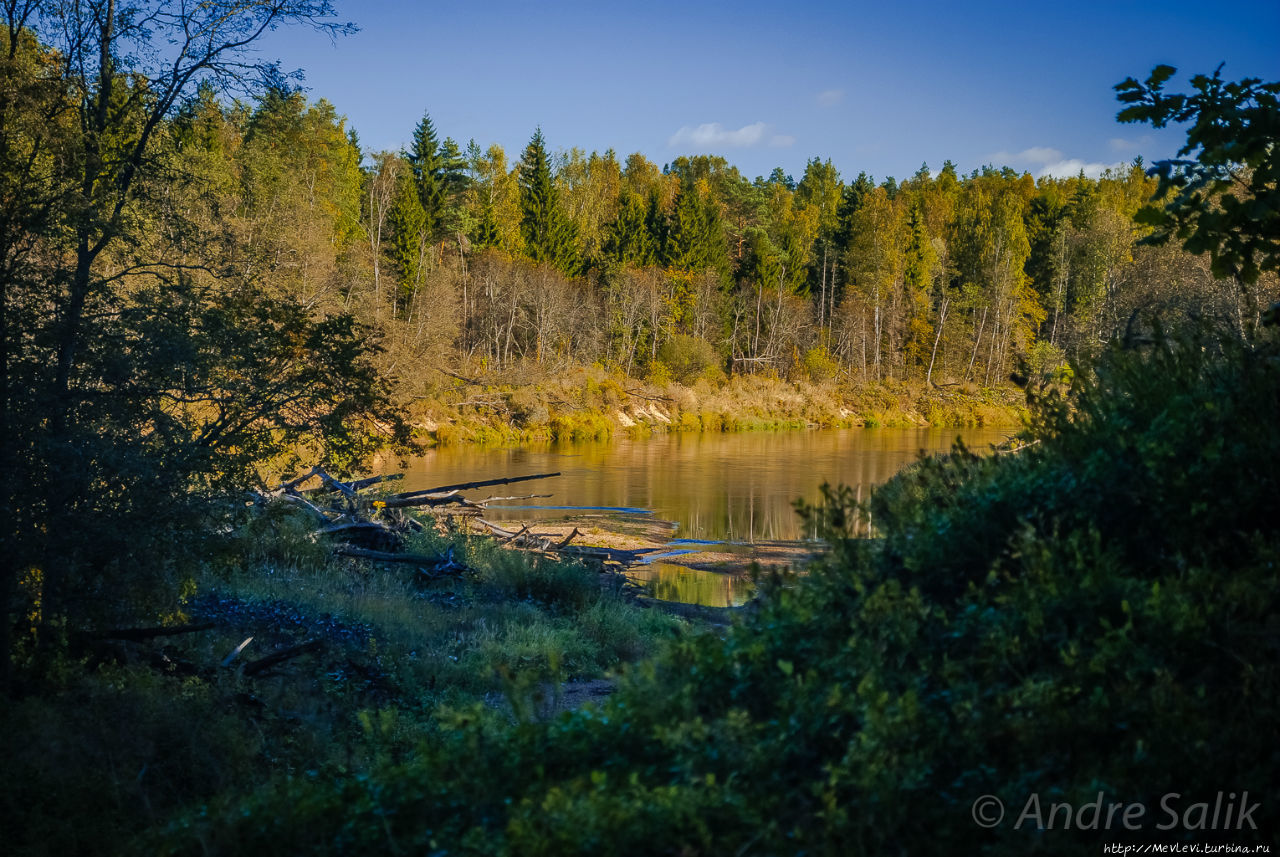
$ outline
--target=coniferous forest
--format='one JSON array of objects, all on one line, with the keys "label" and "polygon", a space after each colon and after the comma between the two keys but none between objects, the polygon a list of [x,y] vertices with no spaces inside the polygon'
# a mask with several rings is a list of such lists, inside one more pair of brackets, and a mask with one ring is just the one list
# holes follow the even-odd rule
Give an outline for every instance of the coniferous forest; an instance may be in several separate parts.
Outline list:
[{"label": "coniferous forest", "polygon": [[[830,854],[1073,854],[1111,842],[1272,843],[1280,817],[1277,569],[1280,261],[1280,83],[1198,74],[1178,93],[1169,66],[1116,85],[1121,121],[1187,129],[1179,159],[1069,178],[1037,177],[995,163],[963,174],[949,160],[903,177],[874,176],[816,154],[799,175],[745,176],[725,158],[586,152],[533,127],[525,150],[510,153],[420,115],[405,151],[369,151],[335,108],[250,49],[266,31],[293,24],[342,35],[328,1],[6,0],[0,7],[0,699],[0,839],[17,853]],[[831,424],[877,396],[1015,403],[1026,419],[1018,445],[986,456],[963,449],[912,466],[867,502],[838,486],[799,512],[828,547],[809,567],[761,575],[755,600],[731,616],[673,616],[644,604],[583,560],[508,550],[427,515],[396,514],[409,555],[438,561],[435,572],[337,554],[312,516],[325,490],[341,493],[350,515],[393,511],[352,488],[377,460],[464,438],[467,419],[568,438],[619,410],[622,395],[688,410],[720,389],[776,389],[779,384],[834,403],[799,422]],[[1012,828],[1029,794],[1079,807],[1099,795],[1150,809],[1145,828]],[[1226,835],[1185,814],[1157,832],[1162,796],[1246,792],[1262,808]],[[585,706],[561,704],[562,688],[607,676],[612,696]],[[284,478],[323,465],[325,484],[304,497]],[[742,414],[690,417],[676,429],[735,428]],[[973,800],[1001,798],[1011,816],[988,826]],[[860,537],[854,521],[873,512],[877,538]],[[247,635],[277,654],[249,660]]]}]

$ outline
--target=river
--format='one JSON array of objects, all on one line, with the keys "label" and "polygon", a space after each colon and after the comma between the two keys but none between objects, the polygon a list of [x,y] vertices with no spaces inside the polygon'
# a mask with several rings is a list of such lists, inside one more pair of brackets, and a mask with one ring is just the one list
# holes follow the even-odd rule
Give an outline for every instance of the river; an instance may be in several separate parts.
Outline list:
[{"label": "river", "polygon": [[[796,499],[818,500],[823,482],[848,484],[863,497],[923,454],[947,451],[958,436],[971,448],[982,451],[1014,434],[1013,428],[935,429],[899,429],[879,428],[741,433],[676,433],[598,442],[548,444],[510,448],[445,445],[409,462],[401,490],[414,490],[461,482],[559,471],[562,476],[499,488],[494,494],[549,494],[553,496],[510,501],[491,507],[491,517],[512,520],[589,522],[606,518],[606,527],[644,530],[649,537],[662,532],[676,549],[685,541],[737,544],[810,539],[792,505]],[[724,594],[726,575],[693,575],[663,593],[662,576],[683,578],[685,570],[676,565],[654,564],[651,574],[658,596],[703,603],[741,603],[750,589],[729,581],[730,594]]]}]

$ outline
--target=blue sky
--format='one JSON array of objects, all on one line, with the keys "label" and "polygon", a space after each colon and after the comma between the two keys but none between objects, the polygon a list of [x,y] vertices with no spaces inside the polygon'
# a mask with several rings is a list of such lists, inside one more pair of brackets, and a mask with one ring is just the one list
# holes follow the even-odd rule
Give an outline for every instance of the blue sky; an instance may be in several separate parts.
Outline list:
[{"label": "blue sky", "polygon": [[1178,84],[1225,61],[1224,76],[1280,79],[1280,0],[1180,2],[860,2],[576,2],[415,3],[401,0],[334,0],[340,17],[362,29],[335,42],[305,29],[281,29],[262,43],[263,52],[304,71],[311,98],[326,98],[350,119],[366,149],[399,149],[426,110],[442,136],[503,145],[513,162],[539,124],[551,149],[639,151],[661,166],[681,154],[720,153],[751,178],[780,166],[798,179],[811,156],[830,158],[846,179],[864,170],[878,179],[910,176],[926,161],[935,171],[949,158],[965,173],[990,162],[1040,174],[1090,172],[1141,154],[1149,160],[1173,154],[1182,133],[1116,123],[1113,85],[1130,75],[1142,78],[1159,62],[1179,67]]}]

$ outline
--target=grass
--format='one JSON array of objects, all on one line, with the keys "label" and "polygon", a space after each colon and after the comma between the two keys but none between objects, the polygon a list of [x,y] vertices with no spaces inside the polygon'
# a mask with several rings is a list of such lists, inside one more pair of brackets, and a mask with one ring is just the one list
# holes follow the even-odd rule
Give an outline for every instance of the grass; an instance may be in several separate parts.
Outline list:
[{"label": "grass", "polygon": [[[284,603],[307,615],[326,616],[339,625],[367,628],[376,645],[379,665],[394,664],[398,698],[418,704],[471,702],[501,688],[501,675],[531,669],[549,678],[555,664],[566,679],[598,678],[620,663],[640,657],[680,629],[678,621],[638,608],[623,596],[619,582],[577,562],[562,562],[501,548],[491,538],[462,534],[445,537],[431,532],[416,537],[407,548],[413,553],[442,554],[451,549],[456,560],[475,571],[464,578],[425,582],[409,567],[328,560],[317,562],[308,553],[308,538],[285,526],[275,533],[276,544],[261,538],[256,544],[260,557],[248,565],[208,576],[203,586],[229,597],[253,603]],[[291,565],[261,560],[261,555],[305,558]]]},{"label": "grass", "polygon": [[850,383],[831,378],[816,381],[805,378],[790,380],[770,374],[700,377],[685,385],[666,376],[652,377],[646,382],[625,378],[596,366],[575,368],[551,379],[535,371],[506,373],[476,394],[474,386],[451,390],[443,387],[419,404],[418,426],[423,441],[440,445],[467,443],[510,445],[548,440],[567,441],[603,439],[622,432],[638,438],[656,432],[735,432],[810,428],[939,426],[948,428],[1022,424],[1026,414],[1021,391],[1011,387],[984,388],[968,383],[937,387],[915,382]]},{"label": "grass", "polygon": [[[37,695],[17,700],[0,713],[0,749],[8,775],[0,790],[0,828],[22,819],[21,830],[5,829],[6,854],[119,853],[139,833],[164,823],[183,807],[248,790],[278,775],[346,776],[407,757],[424,741],[433,741],[449,712],[477,708],[501,719],[536,710],[524,701],[564,683],[603,678],[624,664],[643,658],[688,627],[683,621],[636,605],[608,578],[590,568],[502,549],[486,537],[430,533],[417,537],[410,551],[432,553],[448,550],[474,571],[459,578],[424,580],[411,566],[335,560],[294,514],[273,507],[235,533],[229,553],[196,574],[178,621],[215,621],[216,629],[140,643],[100,644],[67,656]],[[238,666],[308,639],[323,639],[323,648],[249,677]],[[248,636],[254,639],[228,667],[217,666]]]}]

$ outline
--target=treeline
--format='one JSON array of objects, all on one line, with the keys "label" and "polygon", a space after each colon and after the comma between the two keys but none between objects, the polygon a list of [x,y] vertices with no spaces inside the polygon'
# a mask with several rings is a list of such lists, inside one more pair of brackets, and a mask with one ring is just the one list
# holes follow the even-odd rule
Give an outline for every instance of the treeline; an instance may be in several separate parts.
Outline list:
[{"label": "treeline", "polygon": [[377,322],[389,333],[387,369],[403,383],[430,383],[422,365],[506,367],[527,360],[554,369],[570,362],[600,362],[630,374],[693,379],[705,373],[767,371],[816,379],[1001,382],[1024,358],[1033,371],[1070,359],[1087,359],[1143,310],[1207,314],[1244,329],[1258,313],[1234,283],[1214,280],[1205,261],[1175,248],[1138,246],[1145,232],[1132,218],[1156,187],[1140,163],[1100,178],[1042,178],[989,167],[961,177],[949,161],[935,175],[926,166],[906,181],[876,181],[863,173],[846,182],[830,160],[811,159],[798,182],[780,171],[750,181],[720,156],[681,157],[661,168],[640,154],[551,152],[539,130],[514,164],[500,146],[442,140],[428,116],[417,125],[409,151],[366,153],[329,103],[274,89],[252,106],[223,104],[204,90],[173,120],[174,154],[200,171],[219,211],[230,211],[278,288]]},{"label": "treeline", "polygon": [[[996,384],[1021,367],[1043,371],[1065,357],[1087,357],[1143,308],[1198,312],[1248,331],[1258,315],[1251,296],[1230,278],[1215,283],[1205,262],[1178,249],[1141,246],[1130,217],[1154,189],[1137,164],[1122,175],[1049,181],[990,168],[961,178],[951,166],[898,183],[859,176],[845,183],[830,161],[811,160],[798,183],[781,173],[750,181],[719,157],[680,158],[662,169],[640,155],[552,153],[538,132],[514,164],[499,147],[458,146],[423,118],[406,153],[366,153],[332,105],[263,81],[275,68],[244,53],[262,31],[291,21],[339,31],[328,3],[302,0],[201,5],[24,2],[0,6],[0,474],[0,510],[10,562],[0,569],[0,605],[39,601],[43,641],[55,638],[63,616],[137,607],[122,593],[160,593],[138,569],[174,579],[144,555],[203,554],[202,541],[226,520],[225,500],[269,471],[320,461],[334,473],[359,468],[376,448],[406,443],[405,399],[439,397],[440,368],[552,374],[572,363],[593,363],[658,382],[758,371],[792,378]],[[0,651],[13,652],[19,641],[7,623],[0,631]]]}]

